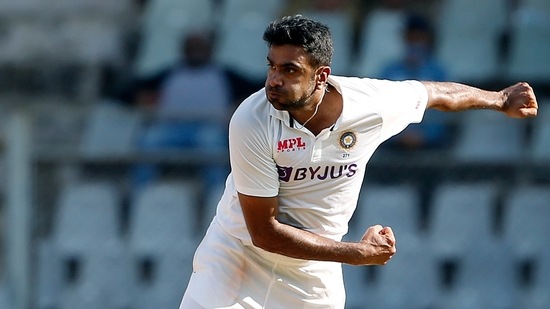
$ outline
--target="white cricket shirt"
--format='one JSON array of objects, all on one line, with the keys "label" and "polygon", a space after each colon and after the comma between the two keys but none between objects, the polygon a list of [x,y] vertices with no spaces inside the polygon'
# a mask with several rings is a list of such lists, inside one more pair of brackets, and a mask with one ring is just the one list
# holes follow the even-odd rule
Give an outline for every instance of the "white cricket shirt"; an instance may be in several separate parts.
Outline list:
[{"label": "white cricket shirt", "polygon": [[343,111],[334,125],[315,136],[307,128],[297,129],[301,127],[287,112],[277,110],[267,101],[264,89],[257,92],[241,103],[233,115],[229,129],[229,140],[231,171],[226,183],[226,189],[217,209],[217,220],[224,230],[248,244],[252,243],[247,229],[236,192],[247,195],[263,197],[279,196],[279,221],[338,241],[347,233],[349,221],[355,209],[368,161],[378,146],[384,141],[403,130],[408,124],[421,122],[426,107],[428,96],[426,88],[419,81],[403,81],[399,82],[352,77],[330,76],[329,81],[343,97]]}]

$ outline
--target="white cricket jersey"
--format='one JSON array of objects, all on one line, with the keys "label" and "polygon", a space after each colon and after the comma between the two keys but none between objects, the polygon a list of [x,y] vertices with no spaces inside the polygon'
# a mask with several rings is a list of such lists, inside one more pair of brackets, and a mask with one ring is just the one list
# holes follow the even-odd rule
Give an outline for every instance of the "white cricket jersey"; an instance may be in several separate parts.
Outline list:
[{"label": "white cricket jersey", "polygon": [[426,107],[428,96],[426,88],[419,81],[406,81],[398,82],[363,78],[332,76],[328,80],[343,96],[343,111],[334,125],[316,136],[292,119],[288,112],[276,110],[267,100],[264,89],[253,94],[240,105],[233,115],[229,129],[229,140],[231,171],[226,183],[226,189],[217,209],[217,220],[224,230],[248,244],[252,244],[236,193],[261,197],[279,196],[279,221],[338,241],[347,233],[349,221],[355,209],[368,161],[378,146],[384,141],[403,130],[408,124],[421,122]]}]

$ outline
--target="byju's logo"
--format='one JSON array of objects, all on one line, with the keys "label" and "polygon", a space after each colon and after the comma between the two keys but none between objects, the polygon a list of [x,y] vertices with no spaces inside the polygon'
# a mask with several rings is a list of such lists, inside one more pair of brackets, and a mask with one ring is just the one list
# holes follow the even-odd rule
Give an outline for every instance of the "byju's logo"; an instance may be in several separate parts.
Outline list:
[{"label": "byju's logo", "polygon": [[355,175],[358,169],[357,164],[353,164],[336,166],[320,166],[305,168],[298,168],[277,166],[280,181],[287,182],[292,181],[311,180],[318,179],[316,180],[336,179],[342,177],[351,177]]},{"label": "byju's logo", "polygon": [[305,150],[306,146],[306,144],[304,141],[303,142],[301,137],[295,137],[297,138],[292,138],[279,141],[278,144],[277,148],[277,152],[287,152],[299,150]]},{"label": "byju's logo", "polygon": [[282,181],[287,182],[291,179],[290,178],[292,175],[293,168],[291,167],[282,167],[277,165],[278,172],[279,176],[279,179]]}]

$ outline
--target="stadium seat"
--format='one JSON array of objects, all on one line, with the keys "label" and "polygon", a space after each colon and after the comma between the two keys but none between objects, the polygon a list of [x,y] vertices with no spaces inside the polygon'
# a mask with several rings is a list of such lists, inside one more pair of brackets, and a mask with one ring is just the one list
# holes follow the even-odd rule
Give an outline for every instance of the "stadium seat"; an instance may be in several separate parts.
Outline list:
[{"label": "stadium seat", "polygon": [[262,38],[265,29],[274,19],[278,17],[283,7],[284,1],[275,0],[263,1],[259,6],[257,1],[249,0],[222,1],[220,12],[220,21],[217,25],[219,30],[219,42],[216,48],[215,58],[218,63],[222,64],[237,73],[253,82],[264,80],[266,73],[266,63],[267,47]]},{"label": "stadium seat", "polygon": [[112,248],[108,251],[99,252],[83,256],[80,261],[78,273],[74,278],[66,279],[61,292],[59,309],[71,309],[75,308],[84,309],[111,308],[129,308],[133,298],[132,265],[130,257],[127,253],[124,246],[118,246]]},{"label": "stadium seat", "polygon": [[153,183],[140,192],[131,206],[131,215],[129,233],[130,248],[134,254],[140,256],[158,253],[173,249],[174,247],[187,246],[189,242],[196,242],[198,222],[197,196],[198,188],[194,182],[174,181],[164,181],[157,183]]},{"label": "stadium seat", "polygon": [[507,16],[506,5],[507,0],[487,0],[483,1],[473,0],[447,0],[442,2],[440,12],[437,17],[438,21],[437,44],[436,54],[448,71],[450,80],[473,82],[485,82],[496,76],[499,72],[498,51],[500,35],[504,29]]},{"label": "stadium seat", "polygon": [[192,270],[192,258],[198,242],[198,236],[202,236],[203,231],[198,229],[200,223],[199,219],[197,197],[198,188],[195,183],[188,181],[165,181],[148,185],[131,206],[133,214],[130,224],[129,238],[133,269],[133,280],[136,284],[135,297],[132,301],[135,308],[145,309],[164,308],[173,308],[178,306]]},{"label": "stadium seat", "polygon": [[[419,198],[417,190],[413,186],[404,184],[367,184],[359,199],[356,212],[350,224],[350,230],[343,240],[358,241],[362,237],[368,227],[377,224],[385,226],[391,226],[398,239],[400,255],[402,249],[407,250],[411,248],[420,248],[420,236],[418,222]],[[346,308],[363,308],[366,303],[378,304],[371,297],[373,292],[382,293],[371,277],[367,267],[346,266],[343,269],[347,295]]]},{"label": "stadium seat", "polygon": [[521,2],[523,6],[534,9],[535,10],[546,12],[550,12],[550,2],[546,0],[524,0]]},{"label": "stadium seat", "polygon": [[360,309],[365,308],[365,305],[369,300],[371,292],[374,288],[374,282],[372,282],[369,271],[370,269],[366,266],[355,266],[343,264],[343,275],[346,292],[346,300],[345,309]]},{"label": "stadium seat", "polygon": [[441,295],[436,308],[461,309],[468,308],[507,309],[524,308],[518,307],[520,286],[517,277],[517,265],[511,253],[511,248],[505,243],[500,241],[494,240],[487,242],[481,239],[472,238],[470,241],[479,242],[484,242],[472,250],[468,250],[468,254],[463,255],[458,262],[458,268],[456,274],[456,279],[451,288]]},{"label": "stadium seat", "polygon": [[125,17],[131,9],[133,4],[131,0],[120,0],[116,1],[102,0],[56,0],[57,10],[60,15],[79,16],[92,15],[113,17],[121,19]]},{"label": "stadium seat", "polygon": [[442,259],[462,257],[484,246],[493,240],[494,209],[498,192],[496,186],[491,183],[456,183],[450,182],[439,185],[435,190],[431,204],[429,220],[429,232],[428,241],[437,257]]},{"label": "stadium seat", "polygon": [[13,299],[11,294],[11,290],[5,279],[1,279],[3,280],[0,283],[0,308],[14,308]]},{"label": "stadium seat", "polygon": [[57,308],[60,303],[60,296],[63,284],[64,275],[63,266],[63,260],[59,257],[51,240],[51,239],[46,238],[37,240],[36,250],[35,252],[36,256],[35,289],[35,305],[37,309]]},{"label": "stadium seat", "polygon": [[545,246],[542,253],[538,254],[534,259],[535,269],[533,281],[531,285],[523,289],[525,291],[522,296],[521,304],[517,308],[544,309],[550,308],[550,290],[550,249],[546,246]]},{"label": "stadium seat", "polygon": [[459,119],[458,135],[452,150],[453,159],[460,161],[458,162],[492,164],[507,163],[517,162],[525,154],[526,144],[526,122],[520,120],[508,117],[504,114],[487,111],[472,111],[462,115]]},{"label": "stadium seat", "polygon": [[404,246],[417,242],[420,236],[419,223],[420,218],[419,214],[420,206],[419,194],[414,186],[406,184],[393,184],[389,185],[375,184],[367,184],[361,194],[354,217],[352,221],[354,225],[350,227],[350,233],[349,237],[353,237],[355,241],[359,240],[365,232],[368,227],[376,224],[380,224],[384,226],[391,226],[395,234],[399,236],[401,242]]},{"label": "stadium seat", "polygon": [[125,270],[125,265],[129,265],[124,244],[120,235],[119,212],[120,195],[116,186],[108,182],[86,182],[67,185],[61,192],[57,211],[54,220],[54,228],[51,240],[44,242],[39,252],[41,270],[40,289],[38,297],[40,305],[47,305],[55,303],[61,308],[93,308],[99,306],[105,308],[114,308],[119,305],[124,306],[129,305],[128,292],[130,273]]},{"label": "stadium seat", "polygon": [[406,16],[404,11],[375,10],[365,18],[361,27],[358,59],[355,65],[355,72],[358,76],[373,77],[377,77],[388,62],[398,58],[403,54],[404,48],[402,33]]},{"label": "stadium seat", "polygon": [[172,67],[180,59],[180,44],[185,35],[191,30],[208,28],[212,26],[214,13],[213,1],[197,0],[150,0],[146,6],[142,24],[142,29],[143,39],[138,51],[137,57],[134,70],[136,75],[140,77],[144,77],[156,74],[161,70]]},{"label": "stadium seat", "polygon": [[12,22],[3,36],[0,48],[0,63],[5,64],[18,64],[20,65],[37,60],[47,55],[50,57],[55,56],[59,50],[59,46],[55,45],[58,41],[50,36],[50,32],[43,24],[23,20],[23,21]]},{"label": "stadium seat", "polygon": [[[547,52],[550,50],[550,9],[538,8],[535,3],[531,8],[527,2],[522,9],[518,13],[518,17],[511,30],[511,39],[510,54],[507,69],[507,77],[512,80],[528,80],[534,82],[550,82],[550,53]],[[547,8],[550,5],[546,4]]]},{"label": "stadium seat", "polygon": [[55,32],[55,36],[50,33],[48,37],[53,37],[56,43],[62,44],[59,46],[55,46],[57,55],[52,55],[57,60],[63,63],[75,63],[83,66],[94,65],[107,65],[113,67],[121,67],[121,64],[125,61],[123,53],[124,49],[124,34],[121,27],[117,24],[118,20],[103,18],[93,18],[73,18],[60,21],[59,30]]},{"label": "stadium seat", "polygon": [[503,229],[504,239],[511,245],[515,254],[519,258],[535,258],[548,246],[548,242],[545,236],[550,235],[550,186],[546,185],[527,185],[510,190],[504,202]]},{"label": "stadium seat", "polygon": [[372,304],[372,308],[399,309],[403,308],[414,309],[419,309],[430,308],[439,296],[440,291],[437,264],[434,256],[430,253],[429,246],[431,244],[425,242],[414,247],[410,246],[405,248],[399,244],[403,242],[398,239],[398,252],[385,266],[376,268],[376,283],[373,289],[363,294],[364,298],[363,303]]},{"label": "stadium seat", "polygon": [[107,158],[115,156],[130,155],[134,149],[136,134],[143,123],[143,115],[136,111],[117,104],[117,102],[110,102],[106,101],[93,105],[86,121],[84,131],[80,141],[80,154],[87,158]]},{"label": "stadium seat", "polygon": [[39,0],[21,0],[17,1],[0,1],[0,16],[3,18],[11,18],[23,16],[27,15],[38,15],[39,13],[43,13],[51,11],[51,6],[43,1]]},{"label": "stadium seat", "polygon": [[68,102],[57,102],[45,101],[40,104],[35,104],[29,105],[29,110],[32,116],[33,134],[33,151],[38,155],[44,153],[48,154],[51,153],[58,154],[67,153],[72,154],[77,146],[81,137],[83,117],[83,110],[75,104],[70,105]]},{"label": "stadium seat", "polygon": [[192,263],[195,246],[179,250],[175,250],[161,254],[148,256],[137,260],[137,268],[134,266],[134,281],[136,285],[131,308],[147,309],[168,308],[178,308],[180,302],[192,272]]},{"label": "stadium seat", "polygon": [[[7,175],[8,167],[6,158],[5,154],[0,154],[0,192],[7,192],[7,186],[8,182],[7,179],[8,179]],[[1,133],[0,134],[0,139],[5,140]]]},{"label": "stadium seat", "polygon": [[535,162],[550,162],[550,112],[546,106],[550,106],[550,102],[539,102],[540,107],[537,117],[533,119],[532,136],[531,144],[529,149],[530,151],[530,158]]},{"label": "stadium seat", "polygon": [[71,255],[92,254],[104,250],[109,250],[113,247],[117,247],[121,241],[118,218],[119,214],[120,195],[116,186],[107,182],[84,182],[76,184],[71,184],[62,190],[54,220],[53,242],[56,247],[63,255]]}]

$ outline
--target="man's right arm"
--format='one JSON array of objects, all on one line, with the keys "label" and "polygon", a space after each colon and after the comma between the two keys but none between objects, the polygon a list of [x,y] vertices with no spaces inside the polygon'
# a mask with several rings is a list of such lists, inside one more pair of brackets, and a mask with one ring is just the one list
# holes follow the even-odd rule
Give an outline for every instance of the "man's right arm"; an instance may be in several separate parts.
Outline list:
[{"label": "man's right arm", "polygon": [[528,83],[517,83],[505,88],[500,91],[489,91],[458,83],[448,82],[423,82],[428,92],[428,108],[432,108],[443,111],[451,111],[449,112],[477,109],[488,109],[502,112],[511,117],[518,118],[522,118],[533,117],[537,115],[538,105],[533,89]]},{"label": "man's right arm", "polygon": [[291,226],[281,223],[276,219],[278,206],[278,197],[256,197],[239,194],[239,198],[248,230],[254,245],[269,252],[275,253],[298,259],[340,262],[353,265],[381,265],[386,264],[396,251],[394,235],[391,228],[378,225],[368,228],[362,239],[358,243],[346,242],[340,242]]}]

